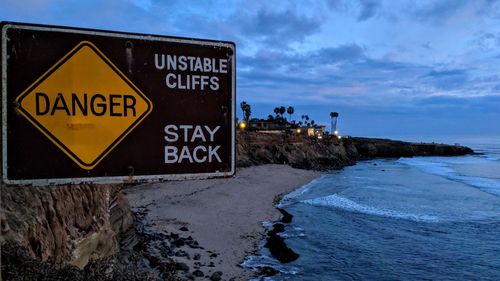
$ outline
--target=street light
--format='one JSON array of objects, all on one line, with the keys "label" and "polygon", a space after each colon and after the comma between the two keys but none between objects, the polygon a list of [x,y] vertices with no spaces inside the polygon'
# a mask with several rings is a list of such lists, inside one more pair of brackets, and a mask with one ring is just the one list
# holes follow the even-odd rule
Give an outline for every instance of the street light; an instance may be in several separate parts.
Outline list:
[{"label": "street light", "polygon": [[243,121],[239,123],[239,128],[243,130],[247,127],[247,126],[246,122]]}]

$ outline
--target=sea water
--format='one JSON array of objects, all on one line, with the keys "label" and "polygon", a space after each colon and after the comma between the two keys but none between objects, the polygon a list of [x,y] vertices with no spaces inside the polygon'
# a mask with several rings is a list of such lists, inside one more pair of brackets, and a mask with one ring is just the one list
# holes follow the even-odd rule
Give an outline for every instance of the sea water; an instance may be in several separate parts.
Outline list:
[{"label": "sea water", "polygon": [[481,154],[455,157],[421,157],[364,161],[350,167],[328,173],[284,197],[279,206],[294,215],[292,222],[281,235],[286,238],[287,245],[301,255],[297,260],[288,264],[281,264],[272,258],[266,248],[262,248],[261,256],[249,257],[245,263],[249,267],[270,266],[280,271],[276,276],[257,279],[266,280],[500,280],[500,137],[477,140],[469,139],[460,143],[469,146]]}]

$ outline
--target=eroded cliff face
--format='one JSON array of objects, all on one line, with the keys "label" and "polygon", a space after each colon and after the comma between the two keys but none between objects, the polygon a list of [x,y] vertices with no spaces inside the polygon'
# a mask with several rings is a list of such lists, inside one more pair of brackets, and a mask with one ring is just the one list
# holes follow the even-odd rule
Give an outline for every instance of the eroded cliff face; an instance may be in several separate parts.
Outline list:
[{"label": "eroded cliff face", "polygon": [[26,248],[32,257],[42,261],[49,260],[58,264],[71,264],[83,268],[88,262],[90,258],[101,258],[115,255],[119,250],[120,243],[129,243],[133,238],[133,218],[128,206],[128,202],[121,192],[121,185],[73,185],[36,187],[28,186],[3,186],[1,188],[1,201],[0,210],[2,242],[14,242]]},{"label": "eroded cliff face", "polygon": [[425,156],[449,156],[464,155],[473,152],[469,147],[430,143],[413,143],[384,139],[362,138],[345,138],[340,140],[336,138],[327,138],[320,139],[281,134],[276,134],[257,132],[241,132],[237,133],[237,165],[241,167],[263,164],[288,164],[296,168],[322,170],[337,169],[354,164],[359,160],[377,158]]},{"label": "eroded cliff face", "polygon": [[458,156],[473,153],[473,150],[467,147],[458,145],[452,145],[433,143],[413,143],[387,139],[365,138],[357,138],[353,138],[349,140],[356,148],[358,152],[358,159],[369,159],[381,157],[403,157],[426,156]]},{"label": "eroded cliff face", "polygon": [[238,166],[243,167],[262,164],[287,164],[296,168],[323,170],[337,168],[354,164],[357,152],[354,146],[344,144],[340,141],[336,139],[328,139],[319,140],[303,137],[291,135],[250,132],[239,132],[237,135],[237,162]]}]

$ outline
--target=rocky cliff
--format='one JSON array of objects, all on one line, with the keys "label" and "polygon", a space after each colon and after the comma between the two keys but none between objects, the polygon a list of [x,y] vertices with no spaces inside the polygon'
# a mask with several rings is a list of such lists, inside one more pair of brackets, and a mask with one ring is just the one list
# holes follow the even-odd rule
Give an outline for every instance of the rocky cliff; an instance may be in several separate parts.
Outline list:
[{"label": "rocky cliff", "polygon": [[50,261],[57,264],[70,264],[83,268],[91,258],[100,258],[112,256],[118,254],[120,242],[125,243],[133,237],[133,218],[128,206],[127,200],[120,191],[121,185],[79,185],[69,186],[46,186],[42,187],[22,186],[2,186],[0,215],[1,221],[1,243],[13,242],[25,248],[30,256],[40,261]]},{"label": "rocky cliff", "polygon": [[291,135],[254,132],[239,132],[237,136],[237,165],[241,167],[268,163],[287,164],[297,168],[322,170],[335,169],[354,164],[358,161],[380,157],[385,158],[423,156],[451,156],[464,155],[473,152],[469,147],[431,143],[412,143],[385,139],[363,138],[326,138],[320,139]]}]

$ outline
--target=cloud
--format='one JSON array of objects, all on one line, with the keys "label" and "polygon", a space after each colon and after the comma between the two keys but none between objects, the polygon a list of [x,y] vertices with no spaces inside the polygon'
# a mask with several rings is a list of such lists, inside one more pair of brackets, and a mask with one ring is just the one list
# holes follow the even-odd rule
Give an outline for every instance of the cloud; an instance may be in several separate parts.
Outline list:
[{"label": "cloud", "polygon": [[466,0],[440,0],[436,1],[430,1],[430,4],[425,3],[423,6],[412,8],[415,9],[413,13],[419,21],[427,21],[435,23],[439,23],[445,21],[449,18],[453,16],[462,8],[467,4]]},{"label": "cloud", "polygon": [[441,71],[437,70],[433,70],[423,76],[421,82],[425,83],[429,83],[435,87],[442,90],[447,90],[458,89],[464,86],[468,81],[469,76],[467,70],[458,69],[453,70],[445,70]]},{"label": "cloud", "polygon": [[381,2],[373,0],[360,0],[361,9],[360,13],[358,17],[358,21],[364,21],[374,16],[376,13],[381,4],[380,5]]},{"label": "cloud", "polygon": [[[89,1],[35,0],[30,0],[30,3],[10,1],[0,9],[0,18],[3,20],[58,25],[122,31],[150,33],[169,33],[168,25],[157,25],[162,19],[162,15],[152,13],[140,8],[135,4],[129,1],[111,0],[107,1],[87,0]],[[150,26],[156,26],[153,32]]]},{"label": "cloud", "polygon": [[471,43],[472,47],[476,47],[482,51],[486,51],[493,50],[499,47],[500,47],[500,32],[495,33],[491,32],[480,32],[475,38],[471,40]]},{"label": "cloud", "polygon": [[98,1],[29,0],[23,1],[5,0],[0,11],[0,19],[7,20],[87,27],[92,28],[234,41],[237,46],[237,75],[238,99],[264,105],[275,105],[287,101],[299,111],[301,107],[329,111],[334,106],[356,114],[350,118],[366,117],[365,121],[378,114],[385,121],[391,113],[403,115],[408,112],[439,113],[447,108],[458,111],[469,110],[479,118],[483,112],[500,108],[498,98],[500,91],[500,31],[498,23],[500,16],[500,0],[377,1],[373,0],[275,1],[217,0],[188,2],[177,0],[120,0]]},{"label": "cloud", "polygon": [[321,18],[304,15],[289,9],[281,11],[275,11],[267,9],[261,9],[255,14],[243,14],[239,13],[234,16],[234,20],[235,28],[252,40],[256,40],[267,47],[274,48],[281,48],[286,47],[290,44],[296,42],[301,42],[307,37],[319,31],[322,23]]}]

